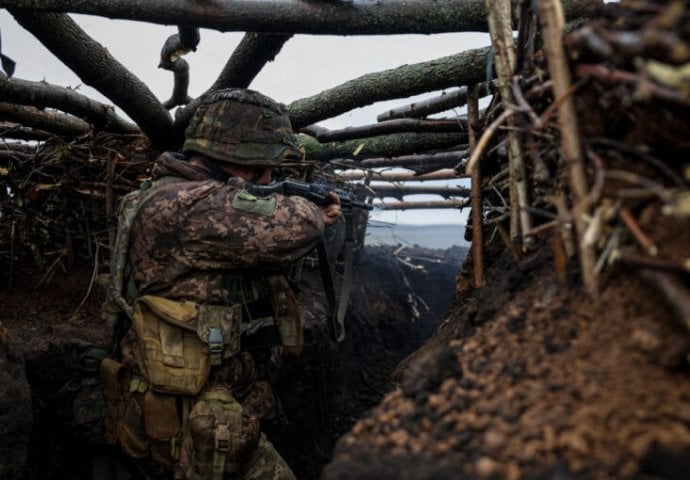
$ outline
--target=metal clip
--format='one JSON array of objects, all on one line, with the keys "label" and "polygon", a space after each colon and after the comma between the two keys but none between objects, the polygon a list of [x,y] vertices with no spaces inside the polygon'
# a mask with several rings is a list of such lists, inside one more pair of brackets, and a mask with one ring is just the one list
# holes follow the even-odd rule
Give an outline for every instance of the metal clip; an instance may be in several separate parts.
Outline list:
[{"label": "metal clip", "polygon": [[229,423],[217,423],[215,431],[215,450],[222,452],[229,452],[231,440],[230,435]]},{"label": "metal clip", "polygon": [[224,346],[223,338],[221,329],[217,327],[211,327],[208,331],[208,342],[209,354],[211,361],[211,365],[220,365],[222,362],[222,357]]}]

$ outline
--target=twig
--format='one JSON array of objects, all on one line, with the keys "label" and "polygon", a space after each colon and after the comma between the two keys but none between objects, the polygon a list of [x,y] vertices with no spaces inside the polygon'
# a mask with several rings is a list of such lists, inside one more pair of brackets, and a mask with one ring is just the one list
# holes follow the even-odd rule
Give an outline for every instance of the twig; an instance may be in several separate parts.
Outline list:
[{"label": "twig", "polygon": [[647,162],[655,167],[670,179],[677,187],[682,188],[686,187],[686,182],[669,167],[666,163],[651,155],[633,146],[626,144],[607,138],[593,138],[589,140],[590,145],[597,147],[606,147],[614,149],[626,154],[633,155],[638,158]]},{"label": "twig", "polygon": [[[568,93],[572,89],[569,67],[562,41],[562,35],[564,24],[563,9],[560,0],[540,0],[538,12],[541,24],[550,77],[554,83],[553,87],[554,95],[558,98],[565,97],[558,109],[562,139],[561,146],[561,154],[568,170],[568,176],[573,204],[577,205],[586,196],[588,189],[575,108],[572,98]],[[581,240],[578,242],[583,280],[588,293],[593,296],[597,296],[598,292],[597,279],[594,270],[596,259],[594,246]],[[579,215],[576,219],[576,231],[579,236],[584,237],[587,226],[585,215]]]},{"label": "twig", "polygon": [[[485,283],[484,265],[483,224],[483,213],[482,182],[481,165],[478,164],[474,169],[471,175],[471,200],[472,222],[472,246],[473,268],[475,288],[481,288]],[[470,151],[474,149],[477,143],[477,128],[479,120],[479,108],[478,104],[480,85],[473,85],[468,90],[468,97],[467,101],[468,115],[468,132]]]},{"label": "twig", "polygon": [[619,261],[628,265],[667,271],[687,274],[690,273],[690,259],[688,259],[684,262],[680,262],[672,259],[664,258],[643,256],[627,252],[617,252],[612,259],[614,261]]},{"label": "twig", "polygon": [[90,282],[86,293],[80,303],[71,315],[71,320],[77,314],[84,304],[90,295],[94,284],[97,277],[99,267],[99,263],[98,259],[100,246],[99,242],[95,240],[96,246],[96,250],[94,258],[94,267],[92,271]]},{"label": "twig", "polygon": [[658,253],[658,249],[651,238],[647,234],[643,232],[639,224],[634,218],[628,208],[622,207],[619,211],[619,215],[620,217],[639,244],[649,255],[656,256]]},{"label": "twig", "polygon": [[522,254],[520,250],[516,248],[509,235],[500,223],[496,223],[496,228],[502,240],[512,254],[515,260],[519,263],[522,259]]}]

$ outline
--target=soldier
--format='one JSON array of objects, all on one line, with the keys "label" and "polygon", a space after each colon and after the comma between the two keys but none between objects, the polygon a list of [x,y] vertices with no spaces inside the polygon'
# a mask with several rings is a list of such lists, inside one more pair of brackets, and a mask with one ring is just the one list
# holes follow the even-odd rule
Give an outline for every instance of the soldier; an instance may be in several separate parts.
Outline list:
[{"label": "soldier", "polygon": [[[336,223],[342,212],[336,195],[331,205],[319,207],[303,198],[275,194],[259,198],[245,190],[245,181],[263,185],[271,181],[273,169],[284,161],[301,158],[284,106],[255,91],[228,88],[211,94],[199,106],[187,130],[182,154],[164,152],[152,168],[153,185],[130,199],[130,209],[121,211],[117,245],[129,245],[126,256],[131,274],[122,291],[130,307],[124,306],[129,318],[119,344],[120,358],[103,361],[101,371],[109,409],[107,424],[110,439],[131,456],[146,461],[149,476],[173,472],[176,478],[203,479],[293,479],[293,472],[260,431],[258,422],[276,417],[275,399],[268,383],[257,378],[256,358],[277,353],[298,354],[302,346],[302,326],[297,303],[283,269],[313,249],[322,238],[324,227]],[[123,272],[123,256],[115,253],[112,272]]]}]

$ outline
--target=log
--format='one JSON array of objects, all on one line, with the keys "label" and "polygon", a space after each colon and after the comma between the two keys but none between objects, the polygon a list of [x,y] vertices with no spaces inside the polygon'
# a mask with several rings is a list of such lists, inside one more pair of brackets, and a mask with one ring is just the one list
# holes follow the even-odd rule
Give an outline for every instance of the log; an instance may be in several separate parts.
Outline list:
[{"label": "log", "polygon": [[15,19],[35,36],[55,55],[78,75],[83,82],[95,88],[112,101],[132,118],[155,145],[164,148],[170,146],[172,127],[172,118],[148,87],[109,54],[105,48],[90,37],[70,18],[63,14],[42,13],[19,10],[10,10]]},{"label": "log", "polygon": [[465,119],[459,118],[455,120],[448,119],[436,120],[402,119],[381,122],[376,124],[351,127],[339,130],[329,130],[316,124],[301,128],[300,132],[311,136],[323,143],[341,141],[357,138],[363,138],[386,134],[413,132],[434,132],[438,133],[449,132],[465,132],[467,124]]},{"label": "log", "polygon": [[[81,13],[170,25],[191,25],[223,31],[248,31],[270,33],[299,33],[348,35],[371,34],[436,33],[470,31],[487,31],[486,18],[482,0],[410,0],[403,2],[396,0],[305,1],[241,0],[217,0],[213,2],[197,2],[185,0],[91,0],[0,0],[0,7],[11,8],[22,8],[38,11]],[[590,12],[593,4],[601,3],[590,0],[572,0],[567,3],[567,16],[578,18]]]},{"label": "log", "polygon": [[400,182],[411,181],[442,180],[465,178],[468,176],[464,175],[458,175],[454,169],[444,169],[438,171],[422,175],[418,175],[408,172],[401,173],[389,172],[363,171],[349,171],[338,174],[339,177],[344,180],[361,180],[370,178],[371,180],[380,181]]},{"label": "log", "polygon": [[469,205],[469,199],[450,199],[452,200],[432,201],[425,201],[415,202],[411,201],[407,202],[404,201],[400,202],[378,203],[373,204],[374,208],[380,210],[398,210],[421,209],[461,209]]},{"label": "log", "polygon": [[470,196],[469,188],[458,186],[414,185],[370,184],[367,189],[371,195],[373,191],[373,196],[381,198],[386,197],[393,197],[402,200],[403,196],[414,195],[439,195],[447,199],[451,197],[460,197],[465,198]]},{"label": "log", "polygon": [[336,160],[330,161],[338,168],[370,168],[393,167],[402,167],[406,168],[423,167],[431,165],[446,165],[439,168],[450,168],[460,163],[467,158],[467,150],[458,150],[452,151],[428,154],[410,155],[388,158],[372,158],[359,161],[350,159]]},{"label": "log", "polygon": [[[463,106],[467,103],[467,87],[464,86],[460,88],[449,92],[444,92],[439,96],[425,100],[416,102],[403,106],[391,109],[377,116],[377,121],[381,122],[394,119],[405,118],[422,118],[432,114],[439,113],[451,109]],[[485,90],[488,83],[484,81],[481,88]]]},{"label": "log", "polygon": [[379,101],[405,97],[456,86],[481,82],[486,76],[486,61],[490,47],[470,50],[433,60],[364,75],[316,95],[295,101],[288,106],[288,110],[292,125],[295,130],[322,120],[336,116],[358,107],[369,105]]},{"label": "log", "polygon": [[349,158],[358,157],[362,158],[386,156],[396,156],[425,151],[446,149],[464,143],[466,139],[465,134],[455,133],[427,133],[423,134],[394,134],[362,139],[356,139],[338,143],[325,145],[320,143],[312,137],[304,135],[298,135],[299,146],[305,149],[307,159],[324,162],[336,158]]},{"label": "log", "polygon": [[13,123],[0,123],[0,138],[6,139],[25,140],[31,141],[35,139],[40,141],[49,139],[53,136],[49,133],[44,131],[26,127]]},{"label": "log", "polygon": [[91,130],[91,126],[86,122],[74,116],[52,111],[43,111],[34,107],[0,102],[0,120],[14,122],[18,123],[26,127],[43,130],[59,136],[65,136],[72,137],[84,134]]},{"label": "log", "polygon": [[4,75],[0,74],[0,100],[17,104],[34,106],[40,109],[46,107],[58,109],[84,119],[98,127],[108,131],[131,133],[140,131],[136,125],[126,121],[117,115],[113,107],[96,101],[71,89],[49,84],[45,82],[34,82],[15,78],[9,79]]}]

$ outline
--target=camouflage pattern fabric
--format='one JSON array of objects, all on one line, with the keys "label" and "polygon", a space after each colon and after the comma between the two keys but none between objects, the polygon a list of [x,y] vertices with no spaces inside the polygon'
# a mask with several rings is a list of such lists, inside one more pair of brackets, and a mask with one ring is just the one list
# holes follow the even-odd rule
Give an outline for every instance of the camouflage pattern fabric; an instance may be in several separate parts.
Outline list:
[{"label": "camouflage pattern fabric", "polygon": [[244,480],[296,480],[295,475],[285,461],[279,455],[273,446],[262,432],[257,446],[252,457],[238,473],[236,478]]},{"label": "camouflage pattern fabric", "polygon": [[[241,202],[232,203],[243,189],[244,181],[233,177],[226,182],[219,181],[204,168],[190,163],[175,154],[165,153],[155,163],[152,172],[153,180],[174,176],[184,180],[162,185],[143,202],[132,225],[129,257],[134,278],[140,294],[156,295],[173,300],[190,300],[202,304],[223,305],[233,293],[228,282],[228,274],[240,275],[249,289],[256,289],[257,285],[265,283],[263,269],[287,266],[313,249],[322,238],[324,226],[319,207],[300,197],[288,197],[278,194],[258,208],[244,206],[253,200],[244,194]],[[237,458],[228,457],[225,478],[294,480],[294,474],[263,434],[251,442],[252,422],[276,419],[280,410],[269,383],[257,380],[256,368],[251,355],[246,352],[239,352],[211,369],[206,388],[227,388],[241,404],[243,421],[241,445],[251,446]],[[209,459],[218,457],[209,443],[215,422],[209,412],[194,417],[177,466],[184,478],[208,478]],[[130,330],[121,343],[122,363],[138,372],[138,340]]]},{"label": "camouflage pattern fabric", "polygon": [[276,193],[275,210],[271,216],[254,214],[232,207],[233,200],[245,183],[239,178],[232,178],[226,183],[210,179],[204,169],[195,166],[170,154],[163,154],[157,161],[153,171],[154,179],[169,175],[180,176],[188,181],[163,186],[144,202],[139,211],[132,227],[130,257],[135,279],[140,292],[181,300],[191,300],[201,303],[222,303],[228,294],[223,285],[223,271],[250,269],[265,266],[286,266],[304,255],[316,246],[324,230],[324,225],[318,207],[301,197],[287,197]]},{"label": "camouflage pattern fabric", "polygon": [[186,140],[183,149],[185,153],[193,152],[203,154],[217,160],[243,165],[266,166],[276,166],[286,159],[298,159],[302,158],[285,106],[255,91],[243,89],[223,89],[213,93],[202,100],[185,133]]}]

